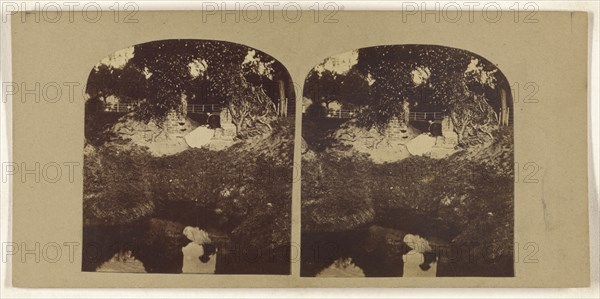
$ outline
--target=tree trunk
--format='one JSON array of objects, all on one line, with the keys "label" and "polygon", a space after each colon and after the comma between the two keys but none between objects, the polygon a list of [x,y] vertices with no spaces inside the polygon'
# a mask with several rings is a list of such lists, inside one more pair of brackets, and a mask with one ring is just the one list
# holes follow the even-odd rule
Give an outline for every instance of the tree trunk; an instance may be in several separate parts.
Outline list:
[{"label": "tree trunk", "polygon": [[502,89],[500,90],[501,104],[501,108],[500,125],[503,126],[507,126],[509,123],[509,114],[507,104],[507,99],[506,90]]},{"label": "tree trunk", "polygon": [[287,116],[287,107],[285,91],[285,83],[282,79],[278,81],[279,87],[279,107],[278,116],[283,117]]},{"label": "tree trunk", "polygon": [[403,120],[405,125],[408,125],[410,120],[410,108],[407,98],[403,98],[402,106],[403,108]]},{"label": "tree trunk", "polygon": [[456,115],[456,113],[452,111],[450,113],[450,119],[453,125],[455,133],[457,134],[457,143],[461,145],[464,135],[464,133],[470,122],[470,121],[467,117],[463,117],[463,121],[459,123],[459,118],[461,118],[460,116]]},{"label": "tree trunk", "polygon": [[236,131],[236,136],[238,136],[240,131],[241,131],[241,126],[236,123],[235,125]]},{"label": "tree trunk", "polygon": [[457,142],[458,144],[462,144],[463,135],[464,129],[460,129],[462,130],[458,130],[457,135]]},{"label": "tree trunk", "polygon": [[458,144],[462,144],[464,136],[464,134],[470,122],[471,121],[465,120],[462,125],[461,125],[459,130],[457,130],[457,140]]},{"label": "tree trunk", "polygon": [[239,136],[240,132],[242,131],[245,120],[245,118],[243,117],[238,121],[234,122],[236,129],[236,136]]}]

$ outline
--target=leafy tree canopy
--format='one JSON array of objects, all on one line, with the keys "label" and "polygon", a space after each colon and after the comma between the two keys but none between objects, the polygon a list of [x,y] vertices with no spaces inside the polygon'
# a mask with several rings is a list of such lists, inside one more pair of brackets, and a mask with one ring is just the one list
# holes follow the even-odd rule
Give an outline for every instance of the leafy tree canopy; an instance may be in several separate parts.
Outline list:
[{"label": "leafy tree canopy", "polygon": [[356,63],[351,66],[349,70],[341,74],[327,69],[328,60],[314,68],[307,78],[304,94],[316,102],[329,102],[335,100],[341,101],[343,105],[358,106],[363,108],[358,115],[358,124],[365,127],[375,127],[383,131],[392,117],[401,117],[407,112],[407,105],[411,110],[422,111],[442,111],[450,115],[455,125],[461,127],[466,124],[467,128],[460,129],[459,135],[468,130],[478,130],[493,123],[500,105],[497,99],[499,88],[509,89],[505,78],[492,63],[477,55],[464,50],[439,46],[408,45],[398,46],[392,45],[359,49]]},{"label": "leafy tree canopy", "polygon": [[[231,98],[246,93],[245,99],[251,98],[247,94],[257,91],[262,97],[260,106],[267,107],[261,102],[268,101],[273,102],[275,98],[274,94],[279,90],[267,88],[275,85],[276,79],[290,80],[286,70],[281,64],[268,55],[245,46],[221,41],[187,40],[165,40],[134,45],[133,55],[124,66],[119,67],[103,64],[97,65],[89,76],[87,91],[90,96],[96,98],[105,98],[110,95],[137,103],[136,117],[146,122],[153,121],[161,124],[170,110],[178,110],[182,104],[182,96],[186,95],[188,100],[215,103],[220,103],[227,107],[241,103],[238,98]],[[261,114],[265,112],[254,106],[253,112]],[[232,77],[236,77],[237,82],[232,82]]]}]

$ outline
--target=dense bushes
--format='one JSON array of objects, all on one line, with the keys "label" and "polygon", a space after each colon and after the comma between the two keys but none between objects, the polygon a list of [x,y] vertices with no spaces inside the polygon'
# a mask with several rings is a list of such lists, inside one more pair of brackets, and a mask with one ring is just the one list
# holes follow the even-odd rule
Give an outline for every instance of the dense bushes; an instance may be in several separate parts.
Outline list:
[{"label": "dense bushes", "polygon": [[332,154],[333,155],[317,155],[314,160],[304,160],[302,166],[302,224],[303,230],[314,232],[324,232],[352,229],[374,220],[372,197],[369,191],[368,183],[371,179],[369,171],[369,163],[365,157],[359,156],[352,157]]},{"label": "dense bushes", "polygon": [[85,102],[85,118],[84,131],[86,138],[86,142],[95,146],[99,146],[112,139],[116,138],[116,134],[106,130],[116,123],[122,115],[117,113],[103,113],[104,106],[104,102],[97,98],[92,98]]},{"label": "dense bushes", "polygon": [[[304,233],[345,231],[361,225],[378,224],[395,226],[414,231],[426,231],[419,226],[424,226],[413,218],[421,217],[427,222],[435,222],[437,226],[427,232],[445,238],[448,244],[459,246],[466,244],[479,244],[475,254],[489,262],[510,257],[513,253],[513,207],[514,193],[512,132],[504,130],[497,133],[492,144],[467,149],[447,158],[438,160],[419,156],[412,156],[397,162],[380,164],[375,164],[352,150],[343,152],[330,150],[314,154],[315,158],[303,160],[302,207],[302,225]],[[362,223],[342,222],[358,211],[374,211],[374,217],[364,217]]]},{"label": "dense bushes", "polygon": [[334,138],[334,134],[339,127],[344,123],[348,121],[347,119],[333,118],[314,118],[309,116],[304,118],[303,119],[303,136],[310,150],[317,152],[323,151],[335,145],[339,142]]},{"label": "dense bushes", "polygon": [[307,118],[316,119],[318,120],[327,116],[328,112],[327,108],[323,105],[319,104],[312,104],[307,107],[306,112],[306,116]]},{"label": "dense bushes", "polygon": [[154,203],[151,197],[150,189],[152,182],[150,178],[151,168],[149,164],[150,156],[144,149],[134,146],[126,149],[120,146],[106,144],[97,148],[86,144],[84,159],[84,195],[83,208],[85,224],[96,224],[115,225],[135,221],[148,216],[154,212]]},{"label": "dense bushes", "polygon": [[460,233],[454,238],[447,240],[457,245],[477,243],[489,245],[494,243],[494,248],[486,253],[492,259],[501,255],[512,255],[513,225],[513,178],[511,173],[498,174],[492,166],[476,161],[460,160],[456,157],[440,160],[411,157],[398,163],[382,165],[380,172],[393,173],[394,169],[401,169],[402,175],[397,177],[403,179],[395,180],[393,176],[384,176],[372,183],[374,198],[377,198],[378,210],[395,209],[409,210],[436,218],[450,224]]},{"label": "dense bushes", "polygon": [[[166,217],[186,225],[197,225],[202,224],[228,231],[232,244],[241,248],[258,247],[270,250],[288,246],[291,238],[291,199],[293,158],[293,126],[289,120],[274,123],[273,134],[250,138],[222,151],[217,152],[204,149],[190,149],[175,155],[162,157],[152,157],[144,149],[126,144],[107,143],[97,148],[88,145],[85,156],[84,191],[86,195],[84,202],[84,220],[86,224],[119,224],[141,218]],[[271,267],[244,270],[268,271],[284,273],[289,271],[289,260]],[[141,201],[153,207],[143,215],[133,214],[140,205]],[[214,217],[214,224],[206,221],[193,222],[194,215],[198,217]]]}]

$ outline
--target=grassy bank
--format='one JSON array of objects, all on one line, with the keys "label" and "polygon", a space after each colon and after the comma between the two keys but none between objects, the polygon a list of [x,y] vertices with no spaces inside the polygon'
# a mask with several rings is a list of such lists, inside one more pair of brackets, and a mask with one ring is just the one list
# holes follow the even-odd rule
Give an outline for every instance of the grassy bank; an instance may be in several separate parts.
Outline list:
[{"label": "grassy bank", "polygon": [[[217,273],[245,273],[284,274],[289,272],[288,248],[291,236],[291,201],[293,153],[293,125],[288,119],[275,122],[272,134],[247,139],[227,149],[217,152],[204,149],[190,149],[172,156],[153,157],[143,149],[126,143],[112,142],[88,148],[85,155],[84,186],[84,242],[99,239],[111,240],[125,228],[132,228],[132,241],[139,249],[137,253],[149,251],[142,248],[154,248],[156,258],[172,259],[167,255],[172,254],[177,257],[181,254],[180,239],[174,235],[180,234],[184,226],[191,225],[225,234],[220,243],[219,254],[224,256],[218,259]],[[172,272],[181,267],[172,264],[179,258],[173,258],[172,262],[145,270],[152,272]],[[164,231],[157,222],[172,228],[182,228],[178,233]],[[164,241],[151,241],[168,235]],[[93,263],[83,268],[94,269]]]},{"label": "grassy bank", "polygon": [[[493,143],[470,148],[443,159],[412,156],[397,162],[378,164],[371,162],[369,158],[350,149],[338,149],[334,146],[322,152],[315,152],[303,161],[302,200],[302,231],[307,234],[344,233],[370,225],[382,225],[443,240],[446,246],[439,249],[440,263],[438,274],[449,276],[476,276],[493,274],[503,276],[512,276],[513,236],[513,209],[514,187],[512,132],[507,129],[496,132]],[[464,253],[459,257],[452,257],[456,248],[467,248],[477,259],[473,261],[468,259],[462,260]]]}]

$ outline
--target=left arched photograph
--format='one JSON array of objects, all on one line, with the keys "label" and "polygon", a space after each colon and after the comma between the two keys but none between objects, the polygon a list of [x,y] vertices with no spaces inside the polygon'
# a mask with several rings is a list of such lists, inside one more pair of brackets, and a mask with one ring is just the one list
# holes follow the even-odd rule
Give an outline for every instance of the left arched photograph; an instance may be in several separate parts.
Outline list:
[{"label": "left arched photograph", "polygon": [[208,40],[161,40],[131,46],[108,55],[91,68],[86,87],[83,204],[83,247],[82,270],[94,272],[238,274],[290,275],[291,195],[294,176],[293,158],[295,95],[291,77],[282,63],[260,50],[236,43]]}]

